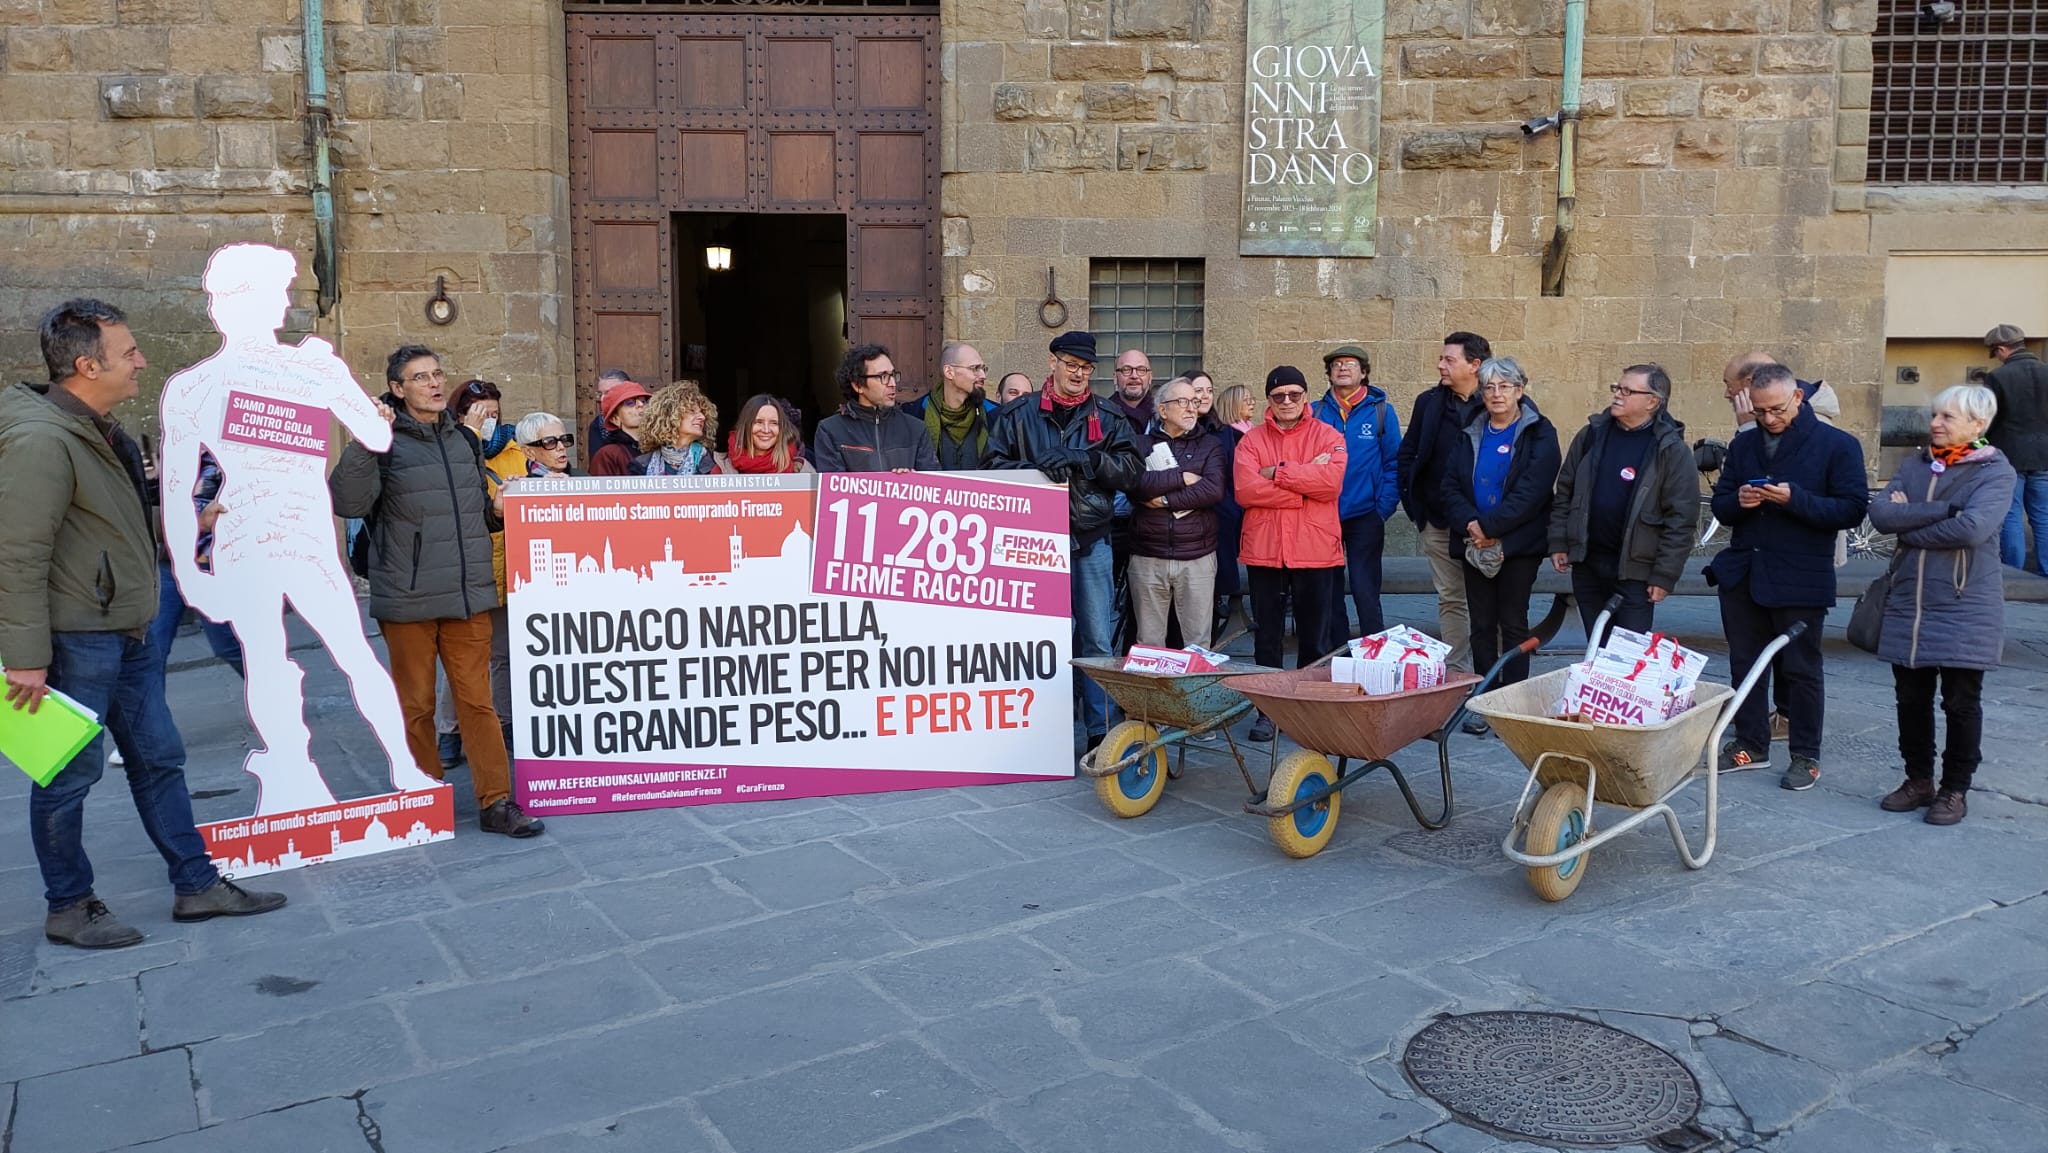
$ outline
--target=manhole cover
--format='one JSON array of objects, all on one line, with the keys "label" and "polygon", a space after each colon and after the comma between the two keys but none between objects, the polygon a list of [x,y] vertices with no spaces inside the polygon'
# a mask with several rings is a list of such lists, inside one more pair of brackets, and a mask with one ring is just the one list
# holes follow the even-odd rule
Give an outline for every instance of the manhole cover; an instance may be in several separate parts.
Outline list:
[{"label": "manhole cover", "polygon": [[1447,1017],[1424,1028],[1409,1042],[1402,1061],[1414,1085],[1463,1120],[1503,1135],[1557,1144],[1602,1147],[1646,1141],[1686,1129],[1702,1103],[1696,1079],[1676,1059],[1638,1036],[1567,1015],[1525,1012],[1484,1012]]}]

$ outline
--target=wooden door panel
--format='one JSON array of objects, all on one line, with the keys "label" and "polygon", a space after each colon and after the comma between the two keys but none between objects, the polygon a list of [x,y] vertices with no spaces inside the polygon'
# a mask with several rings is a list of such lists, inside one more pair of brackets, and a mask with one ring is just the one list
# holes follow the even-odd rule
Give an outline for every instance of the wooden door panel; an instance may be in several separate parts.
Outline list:
[{"label": "wooden door panel", "polygon": [[896,367],[902,375],[899,381],[899,396],[923,395],[930,372],[926,366],[931,360],[926,351],[928,318],[921,315],[889,315],[865,314],[854,317],[856,330],[852,338],[854,343],[876,343],[887,348]]},{"label": "wooden door panel", "polygon": [[589,131],[589,156],[590,194],[594,200],[657,202],[660,198],[658,134],[651,130]]},{"label": "wooden door panel", "polygon": [[859,38],[854,41],[855,73],[855,108],[861,111],[925,112],[926,99],[925,42],[920,38]]},{"label": "wooden door panel", "polygon": [[926,293],[927,225],[857,224],[853,280],[861,297],[923,298]]},{"label": "wooden door panel", "polygon": [[745,112],[747,108],[745,53],[746,41],[741,35],[721,37],[685,37],[678,41],[678,65],[681,108],[684,113],[703,111]]},{"label": "wooden door panel", "polygon": [[590,80],[589,107],[594,110],[653,110],[656,105],[656,44],[653,35],[634,37],[592,37],[589,42]]},{"label": "wooden door panel", "polygon": [[748,171],[748,132],[684,131],[681,135],[681,207],[692,209],[727,207],[743,210],[750,206]]},{"label": "wooden door panel", "polygon": [[592,285],[601,294],[632,293],[661,293],[664,287],[661,280],[661,230],[659,222],[592,222],[589,227],[587,244],[592,263]]},{"label": "wooden door panel", "polygon": [[768,207],[791,207],[828,208],[835,206],[836,135],[830,132],[769,132],[768,136],[767,199]]},{"label": "wooden door panel", "polygon": [[[667,327],[664,309],[637,312],[595,310],[591,355],[593,364],[626,369],[629,374],[648,374],[658,381],[666,371],[667,359],[664,336]],[[596,370],[592,370],[585,377],[594,378]],[[587,423],[587,414],[582,414],[584,419],[578,424]]]},{"label": "wooden door panel", "polygon": [[927,200],[928,170],[926,160],[927,133],[922,132],[863,132],[858,135],[856,146],[857,197],[862,206],[923,205]]},{"label": "wooden door panel", "polygon": [[763,40],[764,101],[763,110],[771,113],[810,112],[830,113],[833,109],[834,71],[833,40],[829,37],[799,39],[765,36]]}]

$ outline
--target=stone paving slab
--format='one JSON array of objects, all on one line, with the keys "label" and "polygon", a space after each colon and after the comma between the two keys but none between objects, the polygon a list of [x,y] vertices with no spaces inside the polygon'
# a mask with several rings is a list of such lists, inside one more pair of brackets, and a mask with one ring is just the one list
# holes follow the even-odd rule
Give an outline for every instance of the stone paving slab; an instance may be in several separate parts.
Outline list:
[{"label": "stone paving slab", "polygon": [[[1108,816],[1085,780],[550,819],[547,837],[518,844],[463,828],[456,840],[264,879],[293,902],[273,916],[183,926],[124,789],[101,787],[87,805],[87,836],[104,895],[151,939],[138,949],[91,955],[41,940],[42,893],[25,829],[26,778],[0,774],[0,1150],[23,1153],[148,1149],[178,1153],[653,1153],[1011,1153],[1398,1150],[1402,1153],[1530,1153],[1538,1148],[1461,1126],[1407,1083],[1398,1062],[1405,1041],[1438,1014],[1517,1007],[1581,1013],[1643,1036],[1694,1069],[1722,1148],[1791,1153],[2036,1153],[2048,1125],[2040,1037],[2048,1024],[2048,763],[2048,608],[2008,607],[2008,666],[1989,678],[1987,760],[1965,824],[1942,831],[1874,807],[1898,777],[1888,669],[1839,643],[1840,611],[1826,643],[1832,687],[1821,787],[1793,795],[1768,771],[1723,778],[1720,847],[1706,870],[1686,871],[1658,823],[1600,849],[1569,902],[1540,903],[1497,848],[1527,774],[1496,740],[1452,738],[1459,816],[1444,833],[1420,832],[1388,781],[1370,779],[1348,794],[1329,850],[1298,862],[1276,852],[1224,748],[1195,748],[1158,810],[1134,821]],[[184,638],[171,682],[203,819],[244,812],[247,725],[196,638]],[[375,791],[366,733],[325,653],[303,649],[317,755],[337,760],[344,796]],[[1714,654],[1709,677],[1726,677],[1711,600],[1660,609],[1660,627]],[[1433,787],[1434,748],[1401,753],[1418,786]],[[1426,598],[1391,597],[1389,620],[1428,620]],[[1677,800],[1688,834],[1701,837],[1701,789]],[[1536,664],[1558,668],[1575,644],[1564,634]],[[1257,773],[1268,753],[1239,741]]]}]

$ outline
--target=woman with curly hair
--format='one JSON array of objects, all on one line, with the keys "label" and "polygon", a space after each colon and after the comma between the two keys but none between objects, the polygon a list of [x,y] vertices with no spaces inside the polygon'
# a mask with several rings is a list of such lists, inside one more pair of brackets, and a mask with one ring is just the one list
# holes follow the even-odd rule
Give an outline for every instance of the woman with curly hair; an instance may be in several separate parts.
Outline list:
[{"label": "woman with curly hair", "polygon": [[696,381],[683,378],[657,391],[647,404],[642,423],[641,443],[652,447],[634,459],[631,475],[703,475],[719,471],[714,451],[717,410]]},{"label": "woman with curly hair", "polygon": [[764,393],[749,399],[742,408],[738,425],[729,433],[726,453],[717,455],[716,472],[751,474],[814,473],[815,469],[802,458],[796,426],[780,401]]}]

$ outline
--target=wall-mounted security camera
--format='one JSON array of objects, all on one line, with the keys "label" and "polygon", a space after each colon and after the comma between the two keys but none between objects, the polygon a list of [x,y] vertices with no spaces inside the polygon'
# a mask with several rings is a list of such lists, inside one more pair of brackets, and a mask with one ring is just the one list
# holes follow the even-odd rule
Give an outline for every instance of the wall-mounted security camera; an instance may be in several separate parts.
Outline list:
[{"label": "wall-mounted security camera", "polygon": [[1990,370],[1982,365],[1969,368],[1966,374],[1966,382],[1974,384],[1981,384],[1988,376]]},{"label": "wall-mounted security camera", "polygon": [[1900,366],[1896,371],[1896,381],[1901,384],[1918,384],[1921,380],[1921,373],[1916,366]]},{"label": "wall-mounted security camera", "polygon": [[1958,5],[1952,0],[1930,0],[1920,7],[1918,14],[1921,21],[1925,23],[1945,25],[1955,22],[1960,16]]},{"label": "wall-mounted security camera", "polygon": [[1552,113],[1547,115],[1529,120],[1520,125],[1521,131],[1525,137],[1534,137],[1558,127],[1560,123],[1561,113]]}]

